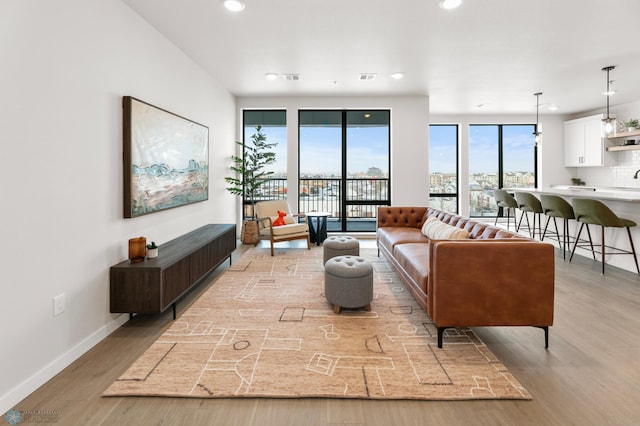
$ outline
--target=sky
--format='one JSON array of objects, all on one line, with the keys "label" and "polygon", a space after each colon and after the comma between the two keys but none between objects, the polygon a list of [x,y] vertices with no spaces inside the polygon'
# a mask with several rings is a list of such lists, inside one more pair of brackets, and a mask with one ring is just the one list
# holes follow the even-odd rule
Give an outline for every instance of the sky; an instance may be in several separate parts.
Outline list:
[{"label": "sky", "polygon": [[[338,176],[341,172],[341,129],[337,127],[301,127],[300,132],[300,173],[304,175],[321,173]],[[361,127],[349,126],[347,133],[347,170],[348,174],[366,172],[372,167],[376,167],[388,174],[389,164],[389,146],[388,137],[389,133],[387,127]],[[279,143],[274,150],[276,154],[276,163],[271,170],[280,173],[286,173],[286,127],[263,127],[263,131],[267,136],[267,141]],[[250,135],[254,133],[254,129],[248,129],[244,139],[249,141]]]},{"label": "sky", "polygon": [[[503,125],[503,160],[505,172],[516,171],[533,172],[534,162],[534,146],[533,125]],[[482,173],[498,173],[498,125],[471,125],[469,133],[469,169],[471,174]],[[456,173],[456,126],[452,125],[448,126],[435,125],[430,127],[430,163],[429,168],[431,173]]]},{"label": "sky", "polygon": [[[300,174],[312,174],[325,173],[339,176],[341,164],[341,129],[337,127],[306,127],[300,128]],[[366,172],[371,167],[381,168],[384,173],[388,173],[388,127],[348,127],[347,139],[348,173]],[[503,152],[505,172],[516,171],[533,172],[534,144],[533,125],[503,125]],[[498,173],[498,125],[471,125],[469,147],[470,173]],[[430,127],[429,169],[431,173],[456,173],[456,125],[435,125]],[[286,173],[286,127],[267,126],[262,128],[269,142],[275,142],[276,164],[270,169],[277,173]],[[249,140],[255,129],[251,128],[246,130],[245,140]]]}]

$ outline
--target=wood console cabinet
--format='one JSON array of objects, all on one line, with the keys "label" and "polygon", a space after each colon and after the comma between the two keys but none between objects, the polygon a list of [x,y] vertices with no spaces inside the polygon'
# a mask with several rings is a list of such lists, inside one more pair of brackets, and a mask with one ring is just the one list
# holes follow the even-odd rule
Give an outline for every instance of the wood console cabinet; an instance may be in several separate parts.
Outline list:
[{"label": "wood console cabinet", "polygon": [[159,257],[132,264],[128,259],[110,268],[110,313],[143,313],[148,314],[159,313],[172,306],[175,320],[175,304],[178,299],[210,271],[220,265],[227,259],[231,260],[231,253],[236,249],[236,226],[228,224],[209,224],[195,230],[159,246]]}]

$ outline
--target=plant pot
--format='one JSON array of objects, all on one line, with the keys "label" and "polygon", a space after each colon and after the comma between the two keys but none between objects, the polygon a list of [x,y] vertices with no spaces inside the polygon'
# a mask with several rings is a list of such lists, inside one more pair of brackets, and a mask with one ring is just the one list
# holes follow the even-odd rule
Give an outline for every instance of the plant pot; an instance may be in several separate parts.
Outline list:
[{"label": "plant pot", "polygon": [[155,249],[147,249],[147,254],[146,256],[148,259],[155,258],[158,256],[158,248],[153,248]]},{"label": "plant pot", "polygon": [[241,242],[244,244],[251,244],[256,245],[259,241],[259,235],[258,222],[254,220],[244,220],[242,224],[241,233]]}]

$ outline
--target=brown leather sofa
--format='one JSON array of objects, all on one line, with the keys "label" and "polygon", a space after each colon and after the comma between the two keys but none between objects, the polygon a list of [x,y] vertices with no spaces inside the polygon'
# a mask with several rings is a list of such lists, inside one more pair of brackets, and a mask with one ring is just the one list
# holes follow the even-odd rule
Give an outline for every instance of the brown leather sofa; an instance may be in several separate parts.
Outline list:
[{"label": "brown leather sofa", "polygon": [[[438,330],[438,347],[442,348],[443,330],[454,327],[503,326],[535,326],[543,329],[545,333],[545,347],[548,347],[549,326],[553,325],[554,301],[554,246],[541,242],[474,220],[428,207],[378,207],[377,238],[378,250],[389,260],[417,301],[432,319]],[[421,233],[422,226],[429,216],[435,216],[444,223],[469,231],[469,239],[447,240],[431,240]]]}]

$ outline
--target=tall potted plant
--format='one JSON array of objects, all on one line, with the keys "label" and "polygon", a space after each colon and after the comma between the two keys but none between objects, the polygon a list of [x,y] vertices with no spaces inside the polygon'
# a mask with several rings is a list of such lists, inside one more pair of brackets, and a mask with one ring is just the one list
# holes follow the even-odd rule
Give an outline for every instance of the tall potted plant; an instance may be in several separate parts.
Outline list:
[{"label": "tall potted plant", "polygon": [[251,137],[251,143],[235,142],[242,148],[242,156],[232,156],[233,164],[230,168],[236,175],[225,177],[225,182],[230,185],[226,188],[230,193],[240,196],[249,201],[251,208],[251,220],[243,220],[241,235],[241,242],[248,244],[255,244],[259,241],[258,226],[256,221],[254,207],[260,188],[265,182],[266,177],[274,173],[271,171],[267,171],[266,167],[274,163],[276,159],[275,153],[271,151],[278,143],[267,143],[267,138],[262,130],[262,126],[257,126],[256,131]]}]

